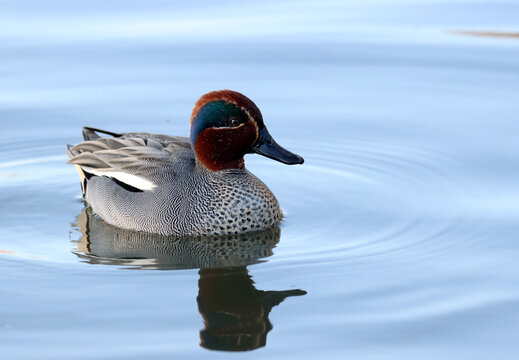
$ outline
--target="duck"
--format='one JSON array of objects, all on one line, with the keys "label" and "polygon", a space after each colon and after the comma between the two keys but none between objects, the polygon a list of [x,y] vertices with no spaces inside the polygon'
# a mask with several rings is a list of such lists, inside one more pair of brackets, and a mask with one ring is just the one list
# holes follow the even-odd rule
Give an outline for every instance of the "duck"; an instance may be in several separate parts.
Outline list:
[{"label": "duck", "polygon": [[255,153],[288,165],[303,164],[304,158],[278,145],[265,126],[261,112],[254,102],[240,92],[229,90],[217,90],[205,94],[195,103],[190,120],[190,137],[138,132],[118,133],[85,126],[82,132],[84,141],[74,146],[67,145],[68,163],[74,165],[80,177],[83,197],[94,213],[108,223],[119,228],[156,234],[180,236],[198,236],[225,235],[264,230],[281,223],[283,214],[278,201],[270,189],[258,178],[245,168],[244,155]]}]

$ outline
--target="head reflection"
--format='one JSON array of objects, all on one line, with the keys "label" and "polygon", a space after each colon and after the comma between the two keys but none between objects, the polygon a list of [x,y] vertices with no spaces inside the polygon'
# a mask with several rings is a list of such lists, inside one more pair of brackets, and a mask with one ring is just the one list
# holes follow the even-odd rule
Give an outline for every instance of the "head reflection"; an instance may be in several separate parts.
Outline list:
[{"label": "head reflection", "polygon": [[215,350],[240,351],[255,349],[266,345],[266,335],[273,328],[268,316],[272,308],[282,302],[286,297],[306,294],[301,290],[273,291],[257,290],[245,267],[210,269],[200,269],[199,292],[197,299],[199,310],[204,319],[205,329],[200,332],[201,346]]},{"label": "head reflection", "polygon": [[266,337],[272,326],[268,317],[272,308],[280,303],[287,297],[307,294],[303,290],[265,291],[256,289],[246,266],[261,262],[263,258],[270,256],[280,237],[280,230],[277,226],[264,231],[229,236],[201,237],[175,237],[129,231],[111,226],[92,213],[90,207],[85,207],[77,219],[77,227],[81,237],[76,241],[78,249],[74,253],[88,263],[118,265],[132,268],[165,270],[199,268],[199,290],[197,298],[198,308],[204,320],[205,328],[200,331],[201,347],[213,350],[238,351],[252,350],[266,345]]}]

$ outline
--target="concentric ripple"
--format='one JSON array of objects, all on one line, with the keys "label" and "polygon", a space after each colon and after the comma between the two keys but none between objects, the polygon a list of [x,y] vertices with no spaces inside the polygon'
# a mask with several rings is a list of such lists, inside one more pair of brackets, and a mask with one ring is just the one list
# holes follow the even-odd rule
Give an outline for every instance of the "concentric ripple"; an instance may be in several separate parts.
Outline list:
[{"label": "concentric ripple", "polygon": [[[403,259],[436,256],[440,254],[451,255],[468,247],[477,246],[478,234],[485,233],[485,227],[466,220],[456,207],[456,189],[462,185],[453,170],[459,165],[454,160],[428,149],[381,142],[369,139],[334,140],[313,145],[318,151],[309,154],[304,165],[300,167],[280,166],[269,161],[250,158],[250,169],[266,182],[278,197],[285,212],[278,261],[302,263],[347,261],[351,263],[379,260],[383,258]],[[4,221],[11,231],[24,238],[40,233],[43,222],[56,224],[55,218],[73,225],[66,225],[69,236],[74,242],[86,236],[74,236],[76,216],[86,216],[83,203],[78,202],[79,189],[74,168],[65,165],[66,157],[60,153],[63,149],[57,146],[31,147],[25,143],[22,149],[13,149],[2,154],[0,165],[0,179],[3,201],[12,201],[13,190],[17,192],[17,198],[30,200],[18,201],[10,214],[6,214]],[[220,264],[215,258],[207,263],[204,259],[215,245],[197,260],[191,255],[197,253],[188,242],[176,242],[174,251],[164,258],[165,249],[160,256],[160,239],[152,241],[128,241],[131,255],[109,256],[109,252],[102,255],[87,251],[85,245],[73,245],[72,251],[90,262],[153,268],[165,264],[165,268],[201,267]],[[226,247],[226,255],[232,263],[248,252],[249,264],[270,255],[277,241],[267,246],[265,242],[240,243],[238,248]],[[15,245],[11,244],[4,251],[31,255],[48,261],[71,262],[79,260],[23,240]],[[99,235],[92,243],[97,250],[109,248],[113,243],[100,244]],[[111,234],[107,241],[118,239],[118,247],[126,247],[121,242],[122,237]],[[98,219],[104,232],[111,227]],[[156,244],[155,255],[146,244]],[[41,208],[54,210],[42,213]],[[184,258],[186,253],[191,257],[189,261]],[[275,177],[271,170],[276,165]],[[177,253],[177,261],[171,257]],[[186,248],[184,252],[179,250],[182,246]]]},{"label": "concentric ripple", "polygon": [[[446,156],[428,149],[399,145],[372,139],[352,139],[339,141],[313,144],[319,151],[307,158],[304,167],[296,175],[297,181],[272,186],[283,188],[280,200],[287,216],[283,229],[287,229],[281,244],[287,243],[288,257],[284,261],[349,261],[378,261],[382,258],[398,259],[428,257],[441,255],[454,256],[456,252],[477,245],[479,236],[485,233],[485,225],[475,224],[457,206],[457,189],[463,188],[463,180],[456,171],[460,164]],[[261,170],[266,172],[268,164],[263,161]],[[291,178],[288,170],[283,179]]]}]

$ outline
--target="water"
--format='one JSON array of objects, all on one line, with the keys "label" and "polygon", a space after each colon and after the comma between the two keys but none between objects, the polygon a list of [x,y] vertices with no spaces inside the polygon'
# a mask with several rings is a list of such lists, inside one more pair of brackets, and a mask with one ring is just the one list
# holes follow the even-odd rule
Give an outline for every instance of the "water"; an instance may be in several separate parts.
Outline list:
[{"label": "water", "polygon": [[[110,2],[1,2],[0,7],[0,122],[0,350],[9,359],[180,358],[302,358],[516,359],[518,353],[519,297],[518,279],[519,189],[518,123],[519,39],[462,35],[452,31],[517,32],[519,5],[513,1],[491,2],[393,1],[304,3],[204,2],[199,4]],[[202,93],[223,87],[241,91],[258,103],[271,133],[281,145],[305,157],[304,166],[286,166],[255,155],[246,157],[246,166],[273,190],[287,215],[280,227],[264,234],[217,241],[185,241],[120,233],[88,213],[80,196],[79,182],[73,167],[66,165],[65,144],[80,142],[81,126],[88,125],[116,131],[144,131],[187,136],[191,107]]]}]

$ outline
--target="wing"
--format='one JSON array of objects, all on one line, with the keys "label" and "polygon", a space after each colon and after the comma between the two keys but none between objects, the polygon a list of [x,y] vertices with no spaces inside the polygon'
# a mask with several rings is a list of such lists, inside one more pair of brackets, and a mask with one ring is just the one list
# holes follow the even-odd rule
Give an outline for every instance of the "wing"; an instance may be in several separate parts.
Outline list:
[{"label": "wing", "polygon": [[[194,166],[194,156],[189,139],[185,137],[176,137],[143,133],[129,133],[117,134],[90,128],[85,128],[83,132],[86,141],[80,143],[72,147],[68,147],[67,152],[70,158],[68,163],[76,165],[83,182],[93,176],[108,176],[123,186],[125,185],[140,191],[152,190],[160,184],[175,181],[178,171],[189,166]],[[102,132],[115,137],[101,137],[95,132]]]}]

